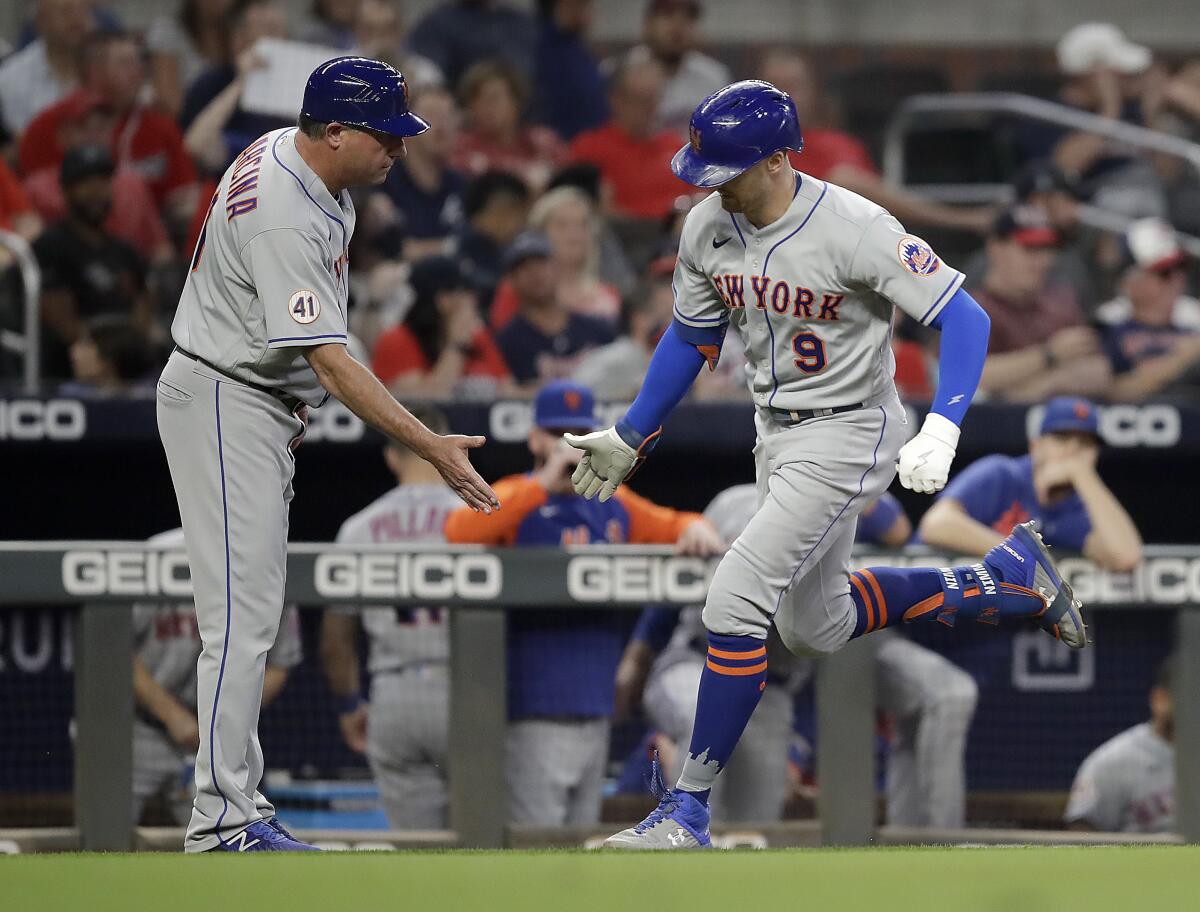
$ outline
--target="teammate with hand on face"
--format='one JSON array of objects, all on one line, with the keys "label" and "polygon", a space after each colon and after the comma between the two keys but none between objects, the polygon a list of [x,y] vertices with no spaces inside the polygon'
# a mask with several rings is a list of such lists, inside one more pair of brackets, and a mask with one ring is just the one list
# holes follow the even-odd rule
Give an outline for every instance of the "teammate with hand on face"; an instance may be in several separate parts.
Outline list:
[{"label": "teammate with hand on face", "polygon": [[[767,680],[766,632],[773,623],[791,652],[811,656],[830,654],[855,637],[905,621],[996,624],[1002,619],[1031,619],[1076,649],[1087,644],[1079,606],[1032,527],[1022,526],[974,565],[942,568],[874,568],[848,573],[857,515],[886,489],[897,471],[908,489],[931,494],[945,485],[965,413],[977,386],[987,349],[989,318],[961,287],[964,278],[879,206],[843,189],[791,169],[786,153],[803,149],[800,128],[791,98],[766,82],[744,80],[712,94],[693,113],[689,142],[672,160],[673,172],[697,187],[717,189],[688,213],[680,240],[674,320],[656,350],[636,401],[614,428],[564,439],[585,452],[573,479],[577,492],[606,501],[654,445],[666,417],[691,386],[704,363],[716,364],[727,328],[737,329],[753,372],[759,508],[714,573],[703,614],[709,646],[688,753],[675,790],[655,774],[659,806],[641,823],[610,838],[608,845],[630,849],[709,846],[707,796],[758,702]],[[904,444],[906,418],[894,386],[889,330],[895,306],[943,333],[939,389],[920,433]]]}]

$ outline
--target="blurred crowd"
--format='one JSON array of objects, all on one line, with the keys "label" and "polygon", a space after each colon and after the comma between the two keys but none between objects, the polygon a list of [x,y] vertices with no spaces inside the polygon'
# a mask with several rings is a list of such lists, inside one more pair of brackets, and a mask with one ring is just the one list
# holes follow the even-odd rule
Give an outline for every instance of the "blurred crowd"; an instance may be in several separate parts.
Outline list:
[{"label": "blurred crowd", "polygon": [[[412,108],[432,123],[380,187],[356,192],[359,223],[351,251],[352,349],[397,395],[441,401],[529,395],[543,382],[572,377],[612,400],[632,396],[672,311],[671,277],[679,228],[697,194],[671,174],[668,161],[685,142],[690,112],[706,95],[737,78],[765,78],[792,94],[806,138],[796,168],[868,196],[929,237],[968,275],[968,288],[991,315],[993,331],[981,394],[995,401],[1034,402],[1065,393],[1115,401],[1200,398],[1200,317],[1195,264],[1180,239],[1200,232],[1200,178],[1191,164],[1092,135],[1026,122],[1015,129],[1011,204],[954,207],[885,181],[873,161],[879,152],[839,126],[839,94],[802,51],[764,47],[736,70],[705,52],[704,13],[699,0],[646,0],[638,45],[599,53],[589,36],[595,5],[587,0],[540,0],[530,13],[490,0],[446,2],[411,24],[395,0],[313,0],[306,17],[293,17],[279,0],[182,0],[141,31],[129,30],[102,0],[38,0],[0,65],[0,228],[29,242],[41,272],[41,373],[75,395],[112,395],[149,384],[169,347],[169,324],[213,187],[238,152],[260,135],[289,121],[244,103],[246,83],[264,64],[262,40],[291,40],[387,60],[407,74]],[[1080,111],[1189,140],[1200,138],[1200,60],[1169,66],[1106,23],[1084,23],[1065,34],[1057,46],[1058,101]],[[937,340],[903,319],[894,334],[898,384],[909,399],[929,398],[936,376]],[[736,344],[692,394],[701,398],[749,398]],[[22,274],[7,249],[0,252],[0,329],[22,332]],[[20,375],[19,359],[0,349],[0,378]],[[1094,210],[1108,214],[1113,230],[1095,229]]]}]

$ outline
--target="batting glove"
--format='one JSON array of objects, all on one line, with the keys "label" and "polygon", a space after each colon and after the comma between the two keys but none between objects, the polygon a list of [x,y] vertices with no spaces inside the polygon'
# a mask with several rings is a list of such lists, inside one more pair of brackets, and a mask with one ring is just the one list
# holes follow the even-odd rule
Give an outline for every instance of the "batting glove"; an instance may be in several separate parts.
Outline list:
[{"label": "batting glove", "polygon": [[920,432],[900,449],[898,459],[898,474],[903,487],[919,493],[931,494],[944,489],[955,453],[960,433],[960,428],[944,416],[931,412],[926,416]]},{"label": "batting glove", "polygon": [[619,485],[632,474],[642,460],[641,453],[647,452],[657,433],[646,439],[638,450],[620,436],[615,426],[605,430],[582,435],[564,434],[563,439],[570,445],[584,451],[584,455],[572,476],[573,489],[589,501],[598,494],[600,502],[605,502],[612,497]]}]

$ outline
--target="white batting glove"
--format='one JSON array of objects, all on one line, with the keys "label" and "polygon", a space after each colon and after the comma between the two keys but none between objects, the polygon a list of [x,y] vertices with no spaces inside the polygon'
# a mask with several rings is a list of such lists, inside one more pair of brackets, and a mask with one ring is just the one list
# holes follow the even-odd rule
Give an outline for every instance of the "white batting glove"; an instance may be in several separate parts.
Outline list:
[{"label": "white batting glove", "polygon": [[931,494],[944,489],[955,453],[960,433],[960,428],[944,416],[931,412],[926,416],[920,432],[900,449],[898,459],[898,474],[903,487],[919,493]]},{"label": "white batting glove", "polygon": [[584,451],[584,455],[572,476],[573,489],[589,501],[599,493],[599,501],[604,502],[610,499],[619,485],[630,474],[638,460],[638,452],[617,435],[615,426],[605,430],[582,435],[564,434],[563,439],[570,445]]}]

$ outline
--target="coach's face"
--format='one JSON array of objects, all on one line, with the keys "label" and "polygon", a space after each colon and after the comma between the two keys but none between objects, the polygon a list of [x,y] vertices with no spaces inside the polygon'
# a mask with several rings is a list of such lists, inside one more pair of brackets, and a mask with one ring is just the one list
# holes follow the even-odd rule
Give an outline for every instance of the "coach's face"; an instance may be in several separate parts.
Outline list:
[{"label": "coach's face", "polygon": [[331,125],[331,135],[335,127],[340,128],[336,138],[338,153],[346,186],[383,184],[394,162],[405,155],[405,138],[359,127],[354,128]]}]

